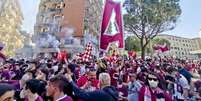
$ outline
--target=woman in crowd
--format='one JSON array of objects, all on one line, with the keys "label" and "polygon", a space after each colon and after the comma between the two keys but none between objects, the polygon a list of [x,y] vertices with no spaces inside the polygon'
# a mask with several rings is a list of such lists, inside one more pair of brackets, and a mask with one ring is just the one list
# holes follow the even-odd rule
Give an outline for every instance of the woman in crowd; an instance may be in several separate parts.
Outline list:
[{"label": "woman in crowd", "polygon": [[155,73],[151,72],[150,72],[147,77],[146,80],[146,85],[145,85],[141,88],[139,93],[139,97],[138,101],[159,101],[157,100],[162,101],[172,101],[172,98],[165,92],[160,88],[159,89],[159,85],[160,83],[159,78]]}]

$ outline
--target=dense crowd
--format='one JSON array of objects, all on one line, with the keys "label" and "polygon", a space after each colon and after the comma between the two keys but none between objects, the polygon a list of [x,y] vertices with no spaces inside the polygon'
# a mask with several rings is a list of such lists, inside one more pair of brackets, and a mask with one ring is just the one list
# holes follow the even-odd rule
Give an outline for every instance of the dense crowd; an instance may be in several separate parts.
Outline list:
[{"label": "dense crowd", "polygon": [[66,61],[59,61],[55,58],[48,59],[40,58],[32,60],[27,61],[23,59],[17,60],[11,59],[3,63],[3,64],[0,68],[0,101],[14,101],[12,100],[21,101],[201,101],[201,60],[180,59],[176,59],[164,57],[164,58],[157,57],[142,59],[138,58],[126,58],[120,57],[115,61],[111,62],[104,59],[95,59],[89,62],[83,62],[78,60]]}]

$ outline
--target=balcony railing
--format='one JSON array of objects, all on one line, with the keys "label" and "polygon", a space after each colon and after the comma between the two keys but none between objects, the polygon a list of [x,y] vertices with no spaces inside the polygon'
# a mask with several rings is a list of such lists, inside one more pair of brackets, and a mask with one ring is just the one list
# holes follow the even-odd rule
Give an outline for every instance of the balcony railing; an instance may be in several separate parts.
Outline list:
[{"label": "balcony railing", "polygon": [[56,3],[60,2],[64,2],[64,0],[49,0]]},{"label": "balcony railing", "polygon": [[61,8],[49,8],[49,10],[47,11],[58,13],[62,13],[63,9]]}]

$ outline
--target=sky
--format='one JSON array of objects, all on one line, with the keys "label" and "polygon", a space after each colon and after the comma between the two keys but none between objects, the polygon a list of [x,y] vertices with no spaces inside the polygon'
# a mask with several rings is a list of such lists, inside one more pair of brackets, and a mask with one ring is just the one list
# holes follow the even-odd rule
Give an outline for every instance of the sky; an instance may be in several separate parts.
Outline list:
[{"label": "sky", "polygon": [[22,30],[24,30],[31,34],[35,33],[34,32],[34,25],[36,21],[36,17],[38,10],[38,6],[40,2],[40,0],[19,0],[20,2],[21,8],[23,15],[24,19],[23,21]]},{"label": "sky", "polygon": [[[198,37],[199,30],[201,29],[201,8],[200,3],[201,5],[201,0],[180,0],[181,10],[182,8],[182,14],[179,19],[176,27],[174,30],[166,32],[163,33],[166,34],[167,34],[179,36],[190,38]],[[34,25],[36,20],[36,16],[38,11],[38,7],[40,0],[20,0],[21,8],[23,13],[24,19],[22,29],[28,32],[33,34],[34,30]],[[125,0],[121,0],[123,1]]]},{"label": "sky", "polygon": [[[201,5],[201,0],[180,0],[180,4],[182,11],[182,13],[178,21],[176,28],[173,30],[168,32],[164,32],[167,34],[181,36],[189,38],[199,37],[199,32],[201,28],[201,10],[200,10],[201,8],[200,3]],[[201,38],[201,35],[200,36]]]}]

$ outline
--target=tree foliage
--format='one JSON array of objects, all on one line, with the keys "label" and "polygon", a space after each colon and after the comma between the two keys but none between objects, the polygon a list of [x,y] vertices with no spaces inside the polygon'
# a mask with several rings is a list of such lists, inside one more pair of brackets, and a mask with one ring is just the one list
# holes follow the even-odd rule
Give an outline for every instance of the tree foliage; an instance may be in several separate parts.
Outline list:
[{"label": "tree foliage", "polygon": [[[129,51],[136,51],[137,52],[142,51],[140,47],[140,41],[137,37],[131,36],[133,37],[127,37],[125,41],[125,49]],[[152,39],[150,43],[152,46],[148,47],[146,47],[146,53],[150,53],[153,52],[153,46],[155,45],[160,44],[158,45],[162,45],[166,44],[169,48],[171,44],[167,39],[166,39],[158,37],[154,38],[153,41]]]},{"label": "tree foliage", "polygon": [[181,11],[179,3],[180,0],[130,0],[130,1],[126,7],[125,5],[126,11],[127,9],[127,14],[125,14],[124,18],[125,26],[125,30],[126,30],[133,33],[136,37],[140,39],[140,44],[142,52],[142,58],[144,58],[145,54],[145,50],[150,41],[160,33],[162,33],[162,32],[174,29],[176,25],[176,23],[178,19],[181,14]]},{"label": "tree foliage", "polygon": [[23,47],[24,39],[23,35],[22,37],[20,30],[21,30],[22,19],[23,21],[22,15],[20,10],[20,6],[18,1],[12,0],[2,0],[2,4],[0,10],[0,24],[1,22],[0,31],[0,42],[1,42],[5,45],[3,51],[7,56],[15,56],[15,52],[18,51],[16,50]]},{"label": "tree foliage", "polygon": [[129,51],[140,51],[140,40],[137,38],[133,36],[131,37],[127,37],[125,41],[125,49]]}]

